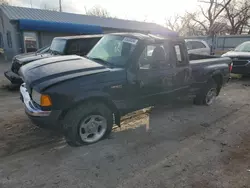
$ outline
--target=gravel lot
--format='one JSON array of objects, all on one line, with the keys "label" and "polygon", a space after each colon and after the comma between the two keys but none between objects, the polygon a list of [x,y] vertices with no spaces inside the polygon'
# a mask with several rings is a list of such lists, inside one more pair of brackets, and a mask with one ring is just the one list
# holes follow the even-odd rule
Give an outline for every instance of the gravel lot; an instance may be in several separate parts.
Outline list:
[{"label": "gravel lot", "polygon": [[93,145],[76,148],[72,148],[66,145],[60,133],[45,130],[35,127],[28,119],[24,113],[22,104],[19,100],[19,91],[8,91],[7,81],[1,81],[0,98],[0,188],[19,187],[27,188],[36,187],[61,187],[80,187],[111,188],[115,187],[128,188],[135,187],[139,188],[156,187],[162,188],[181,187],[208,188],[223,187],[227,188],[250,187],[250,119],[249,115],[250,105],[249,90],[250,80],[234,80],[223,90],[215,105],[209,107],[192,105],[190,101],[181,101],[174,105],[154,107],[150,113],[143,113],[123,121],[123,126],[114,130],[110,138]]}]

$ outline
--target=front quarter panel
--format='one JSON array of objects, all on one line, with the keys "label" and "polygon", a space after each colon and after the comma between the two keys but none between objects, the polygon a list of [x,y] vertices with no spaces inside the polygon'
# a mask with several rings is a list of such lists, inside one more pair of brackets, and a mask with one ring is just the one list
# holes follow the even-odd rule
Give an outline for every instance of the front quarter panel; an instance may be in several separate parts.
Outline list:
[{"label": "front quarter panel", "polygon": [[102,98],[111,101],[119,108],[119,102],[124,100],[124,92],[121,92],[121,90],[114,90],[113,86],[120,86],[126,84],[126,76],[125,71],[121,70],[117,70],[112,72],[95,74],[96,75],[85,76],[59,83],[50,87],[46,89],[46,90],[42,92],[51,95],[53,105],[52,109],[59,110],[69,109],[76,104],[91,98]]}]

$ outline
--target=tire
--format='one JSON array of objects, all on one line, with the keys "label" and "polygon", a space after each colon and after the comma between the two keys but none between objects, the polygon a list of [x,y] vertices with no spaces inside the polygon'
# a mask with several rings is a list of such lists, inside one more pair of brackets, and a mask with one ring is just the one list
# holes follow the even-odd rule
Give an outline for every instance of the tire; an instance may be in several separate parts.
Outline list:
[{"label": "tire", "polygon": [[92,144],[101,140],[107,137],[111,133],[113,125],[113,115],[111,111],[105,104],[93,102],[86,102],[70,110],[66,115],[63,121],[63,132],[67,143],[71,146],[75,147],[85,145]]},{"label": "tire", "polygon": [[[212,79],[207,82],[207,83],[200,91],[196,96],[194,99],[194,104],[199,105],[205,105],[209,106],[213,104],[214,100],[219,93],[218,94],[218,89],[219,87],[217,83],[216,83],[214,79]],[[213,95],[211,99],[212,100],[208,100],[209,94]]]}]

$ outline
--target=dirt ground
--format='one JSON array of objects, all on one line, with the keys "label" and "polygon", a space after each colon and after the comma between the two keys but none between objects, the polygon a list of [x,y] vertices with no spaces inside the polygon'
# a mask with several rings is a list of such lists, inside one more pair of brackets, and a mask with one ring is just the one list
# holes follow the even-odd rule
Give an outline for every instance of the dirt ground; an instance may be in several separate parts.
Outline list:
[{"label": "dirt ground", "polygon": [[4,71],[8,69],[10,65],[9,63],[0,63],[0,130],[1,128],[0,135],[0,157],[14,153],[20,151],[48,143],[60,138],[59,134],[51,131],[39,129],[39,128],[35,126],[29,121],[24,112],[22,103],[19,99],[19,94],[18,87],[11,87],[7,79],[3,76]]},{"label": "dirt ground", "polygon": [[[250,187],[250,118],[249,114],[250,108],[250,79],[240,80],[234,80],[223,89],[215,104],[211,107],[201,106],[195,106],[189,101],[182,101],[172,105],[155,107],[148,113],[141,113],[123,121],[121,128],[115,128],[110,138],[93,145],[76,148],[72,148],[66,145],[60,133],[41,129],[33,125],[26,116],[19,98],[18,91],[8,89],[8,83],[0,74],[1,85],[0,92],[0,188],[19,187],[27,188],[34,187],[105,187],[109,188],[118,187],[124,188],[139,187],[154,187],[161,188],[168,187],[218,188],[216,187],[236,188]],[[0,71],[4,70],[0,65]]]}]

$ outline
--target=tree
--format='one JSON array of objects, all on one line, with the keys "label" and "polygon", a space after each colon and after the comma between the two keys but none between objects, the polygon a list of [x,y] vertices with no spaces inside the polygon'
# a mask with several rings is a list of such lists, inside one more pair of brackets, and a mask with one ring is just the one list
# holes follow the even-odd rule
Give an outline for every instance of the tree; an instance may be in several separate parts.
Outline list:
[{"label": "tree", "polygon": [[104,8],[103,8],[99,6],[94,6],[94,7],[88,10],[87,10],[86,6],[85,9],[86,15],[96,16],[101,17],[107,17],[105,18],[110,17],[111,17],[110,13]]},{"label": "tree", "polygon": [[47,10],[54,11],[58,11],[58,9],[50,6],[49,7],[46,3],[42,6],[41,7],[42,9]]},{"label": "tree", "polygon": [[249,28],[248,24],[250,19],[250,4],[249,0],[234,0],[228,5],[230,6],[225,7],[225,17],[230,26],[230,34],[242,34],[243,30],[248,27]]},{"label": "tree", "polygon": [[0,5],[10,5],[10,1],[8,0],[0,0]]},{"label": "tree", "polygon": [[192,13],[189,13],[189,14],[193,21],[194,21],[200,25],[204,30],[206,33],[207,34],[211,34],[212,32],[211,28],[212,28],[216,21],[218,21],[218,20],[225,9],[229,5],[232,0],[209,0],[205,1],[201,0],[202,5],[199,6],[200,10],[200,11]]},{"label": "tree", "polygon": [[187,13],[182,16],[181,16],[177,14],[171,17],[165,19],[165,24],[167,28],[173,31],[174,31],[178,32],[180,36],[188,36],[199,35],[203,35],[205,34],[204,31],[200,25],[196,22],[192,20],[192,15],[189,14],[191,13]]}]

